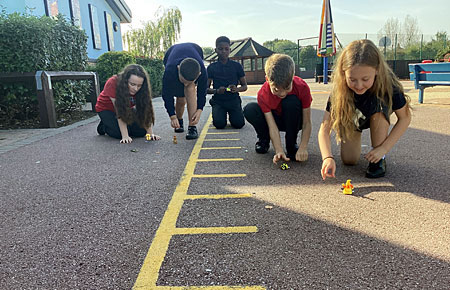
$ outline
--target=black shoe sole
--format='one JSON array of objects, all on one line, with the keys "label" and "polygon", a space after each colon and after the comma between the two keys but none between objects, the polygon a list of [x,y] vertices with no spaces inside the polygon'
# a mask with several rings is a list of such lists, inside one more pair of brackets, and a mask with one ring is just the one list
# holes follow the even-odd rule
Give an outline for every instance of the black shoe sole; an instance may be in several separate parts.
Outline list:
[{"label": "black shoe sole", "polygon": [[373,175],[366,173],[366,178],[373,178],[371,179],[383,177],[385,176],[385,173],[384,173],[377,175]]},{"label": "black shoe sole", "polygon": [[174,129],[174,132],[177,133],[183,133],[184,131],[184,129],[180,129],[176,128],[178,129]]},{"label": "black shoe sole", "polygon": [[198,139],[198,135],[196,136],[194,136],[186,135],[186,139],[189,140],[191,140]]}]

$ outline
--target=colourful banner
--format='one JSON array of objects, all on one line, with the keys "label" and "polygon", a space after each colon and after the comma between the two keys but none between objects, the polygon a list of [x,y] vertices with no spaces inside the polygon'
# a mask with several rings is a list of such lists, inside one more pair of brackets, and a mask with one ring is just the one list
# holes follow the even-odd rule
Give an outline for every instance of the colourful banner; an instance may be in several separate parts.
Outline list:
[{"label": "colourful banner", "polygon": [[319,42],[317,53],[318,57],[326,57],[334,55],[336,52],[335,38],[333,24],[331,11],[330,0],[324,0],[323,3],[320,29]]}]

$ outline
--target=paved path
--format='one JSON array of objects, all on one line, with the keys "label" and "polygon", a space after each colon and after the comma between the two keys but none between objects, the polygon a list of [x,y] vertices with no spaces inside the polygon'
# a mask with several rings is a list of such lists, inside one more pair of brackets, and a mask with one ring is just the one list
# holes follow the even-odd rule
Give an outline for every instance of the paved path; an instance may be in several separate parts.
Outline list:
[{"label": "paved path", "polygon": [[[210,126],[210,107],[206,107],[201,120],[201,138],[191,142],[178,135],[178,145],[172,142],[173,133],[160,99],[155,100],[156,123],[155,132],[164,138],[156,143],[137,139],[131,144],[122,144],[106,136],[98,136],[95,130],[97,123],[91,119],[69,128],[27,132],[27,141],[9,142],[9,149],[0,154],[1,181],[0,210],[0,289],[164,289],[448,289],[450,284],[450,183],[447,174],[450,170],[450,106],[445,98],[426,93],[424,105],[415,105],[413,121],[407,132],[388,156],[388,175],[375,181],[364,178],[365,162],[347,168],[338,162],[337,180],[322,181],[319,173],[321,161],[317,141],[317,132],[330,86],[310,83],[314,101],[312,106],[313,128],[308,163],[290,163],[291,169],[283,171],[271,164],[272,153],[260,156],[254,152],[255,133],[248,124],[242,130],[216,130]],[[356,188],[352,196],[341,195],[340,184],[350,177]],[[363,153],[369,149],[369,135],[363,132]],[[333,151],[338,157],[338,148],[333,144]],[[255,100],[244,96],[244,103]],[[253,86],[247,94],[254,95]],[[35,132],[48,132],[46,136]]]}]

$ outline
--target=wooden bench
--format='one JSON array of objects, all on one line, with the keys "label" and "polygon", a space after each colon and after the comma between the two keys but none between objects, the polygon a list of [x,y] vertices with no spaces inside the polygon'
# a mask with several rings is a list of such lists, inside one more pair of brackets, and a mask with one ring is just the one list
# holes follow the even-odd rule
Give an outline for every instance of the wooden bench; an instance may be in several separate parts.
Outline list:
[{"label": "wooden bench", "polygon": [[450,63],[418,63],[414,64],[409,64],[410,79],[414,81],[415,89],[419,89],[419,103],[423,103],[423,99],[424,89],[428,87],[438,86],[439,85],[446,86],[450,86]]},{"label": "wooden bench", "polygon": [[56,115],[52,85],[52,80],[92,80],[90,100],[92,105],[92,109],[95,113],[95,106],[97,98],[100,92],[98,75],[94,72],[61,71],[60,71],[35,71],[37,72],[23,73],[0,73],[0,81],[5,82],[31,82],[35,83],[39,107],[40,123],[42,128],[57,128]]}]

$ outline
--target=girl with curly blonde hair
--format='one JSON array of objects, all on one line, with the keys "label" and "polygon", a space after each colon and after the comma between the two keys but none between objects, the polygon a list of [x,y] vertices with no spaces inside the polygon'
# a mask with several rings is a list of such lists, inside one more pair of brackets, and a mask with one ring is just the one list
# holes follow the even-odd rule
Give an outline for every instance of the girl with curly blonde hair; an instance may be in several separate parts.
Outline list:
[{"label": "girl with curly blonde hair", "polygon": [[[365,39],[351,42],[341,53],[338,58],[332,74],[333,85],[320,128],[318,139],[323,161],[321,170],[322,178],[335,177],[336,164],[332,153],[330,135],[332,129],[336,134],[336,141],[341,144],[341,158],[343,163],[347,165],[354,165],[358,162],[361,152],[361,136],[362,130],[369,128],[372,146],[372,150],[363,157],[369,161],[369,165],[366,171],[366,178],[376,178],[384,176],[386,172],[386,165],[385,156],[392,148],[404,133],[410,124],[411,118],[410,98],[405,94],[401,84],[384,59],[382,54],[372,41]],[[397,121],[389,133],[391,113],[396,113]]]},{"label": "girl with curly blonde hair", "polygon": [[160,140],[159,136],[153,134],[152,128],[154,123],[154,112],[152,102],[151,88],[148,74],[142,66],[135,64],[130,64],[122,72],[108,79],[103,90],[98,97],[95,108],[98,113],[101,120],[97,128],[98,135],[105,135],[105,133],[114,138],[121,139],[120,143],[132,143],[132,137],[142,137],[149,133],[151,140]]}]

